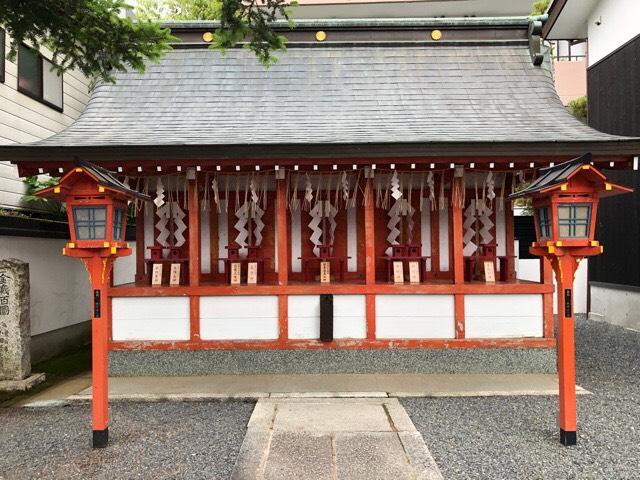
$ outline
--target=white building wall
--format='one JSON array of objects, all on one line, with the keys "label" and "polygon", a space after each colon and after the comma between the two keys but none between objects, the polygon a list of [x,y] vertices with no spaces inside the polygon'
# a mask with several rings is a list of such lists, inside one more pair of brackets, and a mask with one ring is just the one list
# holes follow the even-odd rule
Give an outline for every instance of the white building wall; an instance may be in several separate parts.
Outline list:
[{"label": "white building wall", "polygon": [[608,55],[625,43],[640,34],[640,0],[601,0],[594,8],[589,17],[587,27],[589,43],[589,64],[592,65]]},{"label": "white building wall", "polygon": [[[80,115],[84,109],[89,99],[88,86],[88,80],[79,73],[71,71],[63,73],[63,111],[60,112],[17,91],[17,64],[5,58],[5,82],[0,84],[0,145],[31,142],[46,138],[62,130],[73,123]],[[21,198],[24,192],[24,183],[18,178],[17,167],[6,162],[0,162],[0,208],[21,208]],[[6,55],[8,55],[10,39],[7,34],[5,41]],[[45,57],[50,58],[49,52],[42,50]]]}]

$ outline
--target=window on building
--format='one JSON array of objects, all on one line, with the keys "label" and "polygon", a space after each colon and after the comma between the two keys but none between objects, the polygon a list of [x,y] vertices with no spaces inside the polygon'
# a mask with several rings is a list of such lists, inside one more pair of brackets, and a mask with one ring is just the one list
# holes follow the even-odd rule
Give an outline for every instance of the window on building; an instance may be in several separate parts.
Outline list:
[{"label": "window on building", "polygon": [[18,90],[23,93],[56,109],[62,111],[63,107],[63,78],[56,70],[52,70],[54,64],[44,57],[37,51],[25,45],[20,45],[18,52]]},{"label": "window on building", "polygon": [[559,236],[563,238],[583,238],[588,236],[588,231],[590,223],[590,216],[591,206],[587,204],[575,204],[571,205],[558,205],[558,218]]},{"label": "window on building", "polygon": [[0,83],[5,83],[5,47],[6,49],[5,40],[5,31],[2,29],[0,29]]},{"label": "window on building", "polygon": [[106,206],[100,206],[98,207],[73,207],[75,229],[77,240],[104,240],[106,237]]},{"label": "window on building", "polygon": [[113,228],[112,235],[114,240],[122,240],[124,214],[124,210],[120,208],[114,208]]},{"label": "window on building", "polygon": [[551,225],[550,227],[549,207],[539,207],[538,210],[538,219],[539,237],[542,239],[546,239],[550,238],[550,231]]}]

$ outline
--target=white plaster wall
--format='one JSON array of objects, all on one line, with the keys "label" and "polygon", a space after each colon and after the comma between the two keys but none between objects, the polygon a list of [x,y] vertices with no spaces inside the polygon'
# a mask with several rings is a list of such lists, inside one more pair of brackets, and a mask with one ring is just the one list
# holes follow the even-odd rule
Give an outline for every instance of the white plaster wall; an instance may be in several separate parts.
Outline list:
[{"label": "white plaster wall", "polygon": [[[136,253],[135,248],[132,248],[132,255],[125,257],[121,257],[115,260],[113,268],[113,283],[115,286],[131,283],[135,282],[136,267]],[[130,246],[135,247],[131,242]]]},{"label": "white plaster wall", "polygon": [[543,337],[543,303],[541,294],[532,294],[492,295],[484,294],[482,295],[465,295],[464,299],[465,309],[465,338],[498,338],[521,337]]},{"label": "white plaster wall", "polygon": [[[589,64],[592,65],[608,55],[616,49],[640,33],[640,0],[601,0],[594,8],[589,17],[587,26],[589,45],[588,49],[589,57]],[[602,23],[596,26],[596,21]]]},{"label": "white plaster wall", "polygon": [[[582,260],[576,272],[576,276],[574,282],[574,309],[575,313],[587,313],[588,270],[588,260]],[[540,282],[540,259],[518,259],[517,266],[517,279]],[[554,313],[557,313],[556,291],[554,293]],[[554,284],[557,288],[556,278],[554,273]]]},{"label": "white plaster wall", "polygon": [[277,339],[279,331],[278,318],[278,296],[224,296],[212,297],[201,297],[200,304],[200,334],[202,340],[260,340]]},{"label": "white plaster wall", "polygon": [[67,241],[60,239],[51,239],[7,236],[0,236],[0,258],[15,258],[29,263],[30,277],[31,333],[35,335],[65,327],[89,320],[90,316],[90,291],[88,275],[81,261],[63,256],[61,252]]},{"label": "white plaster wall", "polygon": [[427,338],[455,338],[454,311],[454,295],[376,295],[376,338],[393,338],[404,339]]},{"label": "white plaster wall", "polygon": [[118,341],[138,340],[142,341],[165,340],[188,340],[190,336],[189,297],[121,297],[112,299],[112,339]]},{"label": "white plaster wall", "polygon": [[612,288],[600,285],[591,285],[591,303],[589,317],[591,319],[603,321],[635,330],[640,331],[640,317],[638,313],[640,310],[640,289],[632,287],[628,289]]},{"label": "white plaster wall", "polygon": [[[334,316],[333,320],[334,332],[334,338],[366,338],[366,301],[364,295],[333,295]],[[288,297],[289,331],[289,339],[317,339],[320,335],[320,295],[293,295]]]}]

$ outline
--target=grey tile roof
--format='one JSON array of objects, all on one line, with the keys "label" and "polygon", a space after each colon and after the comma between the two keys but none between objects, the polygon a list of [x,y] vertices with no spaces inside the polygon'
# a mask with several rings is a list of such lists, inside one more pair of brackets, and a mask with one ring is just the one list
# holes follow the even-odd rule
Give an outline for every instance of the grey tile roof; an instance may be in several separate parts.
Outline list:
[{"label": "grey tile roof", "polygon": [[477,45],[324,46],[317,48],[292,48],[278,55],[279,62],[268,69],[261,66],[251,52],[241,49],[231,49],[223,56],[217,51],[206,49],[177,49],[167,54],[159,64],[150,64],[144,74],[132,73],[118,74],[116,84],[103,84],[96,87],[86,110],[76,122],[61,133],[34,144],[41,146],[107,146],[244,145],[365,144],[477,142],[609,142],[622,139],[592,129],[573,118],[562,105],[556,93],[549,66],[533,67],[526,44],[513,43]]}]

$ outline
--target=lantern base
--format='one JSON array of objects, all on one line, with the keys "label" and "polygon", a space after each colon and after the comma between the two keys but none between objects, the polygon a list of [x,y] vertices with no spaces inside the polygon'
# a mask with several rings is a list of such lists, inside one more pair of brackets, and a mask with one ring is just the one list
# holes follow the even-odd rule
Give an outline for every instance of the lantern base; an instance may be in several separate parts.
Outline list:
[{"label": "lantern base", "polygon": [[108,443],[108,428],[104,430],[93,430],[93,448],[103,448],[107,447]]},{"label": "lantern base", "polygon": [[576,431],[565,431],[561,429],[560,432],[560,441],[563,445],[568,446],[572,446],[577,444],[577,435]]}]

